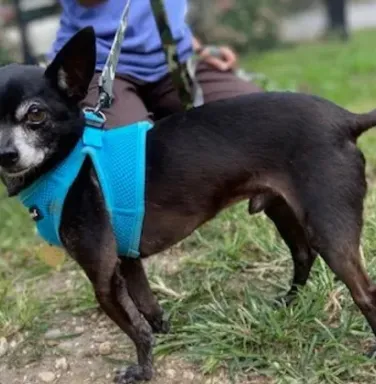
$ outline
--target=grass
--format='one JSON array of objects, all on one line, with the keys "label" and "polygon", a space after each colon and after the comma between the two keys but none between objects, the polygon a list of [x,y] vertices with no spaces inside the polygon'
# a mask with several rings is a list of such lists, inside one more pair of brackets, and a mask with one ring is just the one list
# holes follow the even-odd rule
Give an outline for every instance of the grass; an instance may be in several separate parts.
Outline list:
[{"label": "grass", "polygon": [[[155,351],[158,356],[177,353],[196,362],[204,372],[212,372],[225,367],[231,377],[239,375],[259,378],[259,383],[374,383],[376,372],[375,364],[361,355],[374,338],[342,284],[333,280],[333,275],[320,259],[316,262],[308,286],[300,292],[296,305],[289,308],[273,309],[273,298],[288,289],[292,267],[289,254],[270,223],[261,215],[251,218],[247,215],[246,205],[242,203],[222,213],[216,220],[203,227],[179,246],[179,251],[183,256],[180,269],[175,273],[165,273],[156,268],[151,273],[152,284],[160,293],[160,300],[172,316],[173,333],[159,338]],[[39,258],[40,248],[32,224],[27,215],[16,202],[3,199],[0,203],[0,253],[0,336],[11,338],[18,332],[26,334],[24,343],[35,343],[34,360],[44,355],[38,348],[38,337],[48,326],[56,311],[86,316],[96,305],[90,286],[71,261],[67,260],[58,269],[49,267]],[[376,105],[376,55],[370,48],[376,36],[376,30],[356,33],[348,45],[333,42],[312,44],[242,59],[247,68],[265,73],[272,81],[268,87],[275,89],[296,89],[319,94],[355,111],[366,111]],[[371,186],[367,198],[363,243],[368,272],[376,279],[376,191],[372,188],[376,167],[376,135],[371,131],[359,141],[368,161],[367,172]],[[73,286],[62,290],[52,289],[51,282],[63,273],[76,273]]]}]

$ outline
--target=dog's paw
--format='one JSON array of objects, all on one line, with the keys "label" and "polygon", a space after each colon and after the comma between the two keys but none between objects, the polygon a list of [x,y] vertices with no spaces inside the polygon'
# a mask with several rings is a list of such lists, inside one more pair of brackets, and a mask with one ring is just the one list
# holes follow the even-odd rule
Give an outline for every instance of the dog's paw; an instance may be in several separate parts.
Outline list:
[{"label": "dog's paw", "polygon": [[376,358],[376,347],[375,345],[369,349],[366,353],[366,357],[374,359]]},{"label": "dog's paw", "polygon": [[117,370],[114,380],[114,384],[131,384],[136,383],[140,381],[150,381],[153,375],[153,371],[151,367],[143,367],[139,365],[135,364],[126,368],[122,368]]},{"label": "dog's paw", "polygon": [[149,320],[149,323],[152,328],[153,332],[153,333],[160,334],[166,334],[170,332],[170,330],[171,326],[170,321],[167,315],[164,314]]},{"label": "dog's paw", "polygon": [[281,296],[274,299],[273,303],[273,307],[276,309],[278,309],[282,307],[287,307],[291,305],[294,301],[296,298],[296,294],[286,294],[288,295]]}]

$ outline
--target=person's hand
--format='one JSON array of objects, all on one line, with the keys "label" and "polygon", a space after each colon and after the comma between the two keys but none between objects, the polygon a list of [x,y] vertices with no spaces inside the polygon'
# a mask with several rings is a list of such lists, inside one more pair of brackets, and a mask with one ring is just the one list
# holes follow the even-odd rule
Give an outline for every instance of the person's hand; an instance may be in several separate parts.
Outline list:
[{"label": "person's hand", "polygon": [[207,46],[200,49],[198,53],[202,60],[220,71],[227,71],[231,70],[235,68],[237,63],[237,56],[235,52],[230,48],[226,46],[214,47],[216,46]]}]

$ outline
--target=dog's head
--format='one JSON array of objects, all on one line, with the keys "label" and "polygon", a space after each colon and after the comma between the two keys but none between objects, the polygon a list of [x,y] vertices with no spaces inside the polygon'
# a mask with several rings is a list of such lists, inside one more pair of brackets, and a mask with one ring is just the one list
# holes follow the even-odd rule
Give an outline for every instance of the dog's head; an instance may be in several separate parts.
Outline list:
[{"label": "dog's head", "polygon": [[6,186],[10,195],[14,195],[41,174],[51,168],[71,151],[81,134],[84,124],[82,114],[78,105],[85,96],[94,73],[96,60],[95,37],[93,29],[89,27],[77,33],[62,49],[46,69],[34,66],[13,64],[0,68],[0,175]]}]

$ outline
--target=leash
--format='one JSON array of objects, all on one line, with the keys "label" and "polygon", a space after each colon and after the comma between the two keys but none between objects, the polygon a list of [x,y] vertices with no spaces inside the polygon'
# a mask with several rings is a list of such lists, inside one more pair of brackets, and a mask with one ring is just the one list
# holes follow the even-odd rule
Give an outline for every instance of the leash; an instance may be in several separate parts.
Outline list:
[{"label": "leash", "polygon": [[[128,17],[130,6],[131,0],[127,0],[125,7],[121,16],[119,25],[110,51],[98,82],[99,90],[99,95],[98,102],[93,112],[97,115],[102,109],[110,107],[113,101],[113,84],[115,77],[117,64],[118,64],[121,47],[124,37],[125,33],[128,23]],[[104,116],[103,111],[100,115],[103,119]]]},{"label": "leash", "polygon": [[[176,44],[167,20],[167,15],[162,0],[150,0],[152,8],[161,39],[167,62],[174,86],[178,92],[181,102],[186,109],[203,104],[203,96],[201,88],[195,78],[196,63],[192,59],[188,61],[187,65],[179,63]],[[101,110],[110,107],[113,101],[113,84],[122,44],[127,26],[127,23],[131,0],[128,0],[121,16],[119,26],[116,33],[110,52],[98,81],[99,97],[95,109],[85,108],[86,112],[92,112],[104,119],[106,118]]]},{"label": "leash", "polygon": [[150,2],[163,47],[173,84],[185,109],[189,109],[200,104],[200,100],[197,100],[197,90],[200,86],[195,82],[194,71],[191,64],[180,63],[177,51],[177,46],[170,27],[168,21],[167,13],[164,4],[163,0],[150,0]]},{"label": "leash", "polygon": [[[185,109],[188,109],[202,105],[204,102],[203,92],[201,87],[196,78],[196,69],[199,59],[196,54],[189,58],[186,64],[180,63],[177,52],[177,47],[167,20],[167,14],[162,0],[150,0],[152,8],[161,39],[167,62],[174,86],[178,92],[181,101]],[[100,110],[109,108],[113,101],[113,84],[122,44],[128,23],[128,18],[131,0],[127,0],[121,16],[118,28],[109,54],[98,81],[99,95],[97,104],[94,108],[85,108],[85,111],[97,116],[104,122],[106,119],[104,113]],[[218,48],[214,46],[209,46],[212,56],[220,56],[220,52]],[[248,81],[250,76],[247,73]],[[95,121],[96,125],[99,122]]]}]

